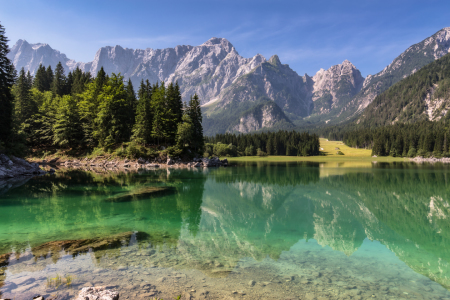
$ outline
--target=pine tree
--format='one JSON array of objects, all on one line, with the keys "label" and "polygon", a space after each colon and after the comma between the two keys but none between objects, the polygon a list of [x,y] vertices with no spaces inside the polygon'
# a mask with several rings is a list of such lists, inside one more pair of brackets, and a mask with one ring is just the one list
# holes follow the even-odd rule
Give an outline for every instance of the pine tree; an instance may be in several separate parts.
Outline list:
[{"label": "pine tree", "polygon": [[128,112],[129,118],[128,125],[131,131],[135,123],[136,113],[138,103],[134,89],[134,88],[130,79],[129,79],[125,88],[127,96],[127,101],[129,106],[129,110]]},{"label": "pine tree", "polygon": [[139,99],[136,111],[136,118],[135,123],[133,127],[133,134],[132,139],[138,143],[143,144],[150,143],[152,134],[152,127],[153,117],[151,107],[152,89],[148,79],[145,84],[142,79],[138,92]]},{"label": "pine tree", "polygon": [[152,137],[156,140],[158,145],[160,144],[160,141],[167,138],[165,128],[166,121],[165,116],[166,118],[168,108],[166,106],[165,89],[164,82],[162,82],[160,87],[157,82],[153,89],[151,101],[151,108],[153,112],[152,131]]},{"label": "pine tree", "polygon": [[61,62],[59,62],[56,67],[54,74],[52,83],[51,88],[53,95],[56,95],[61,96],[65,94],[67,81],[66,77],[64,73],[65,72]]},{"label": "pine tree", "polygon": [[15,98],[15,116],[18,123],[22,125],[22,128],[26,123],[28,119],[30,119],[33,114],[37,112],[37,108],[36,104],[32,100],[30,88],[31,89],[30,81],[22,67],[19,76],[13,90]]},{"label": "pine tree", "polygon": [[184,104],[183,103],[179,85],[178,86],[178,82],[176,82],[175,87],[175,98],[173,102],[173,112],[176,118],[177,122],[178,123],[182,122],[183,112],[183,108]]},{"label": "pine tree", "polygon": [[177,91],[175,86],[171,82],[166,89],[166,100],[168,109],[166,113],[167,123],[165,124],[166,128],[168,142],[171,143],[175,142],[177,133],[177,129],[178,125],[181,121],[182,115],[182,103],[180,95],[179,90]]},{"label": "pine tree", "polygon": [[32,145],[47,146],[52,146],[54,142],[54,127],[58,106],[60,102],[60,96],[53,97],[52,92],[50,91],[41,92],[35,89],[31,91],[34,93],[33,97],[40,102],[39,109],[38,113],[33,116],[33,128],[28,138]]},{"label": "pine tree", "polygon": [[85,89],[87,84],[91,81],[91,77],[89,72],[87,73],[82,72],[80,68],[77,65],[77,68],[72,72],[73,82],[70,90],[70,94],[73,95],[77,95],[83,93]]},{"label": "pine tree", "polygon": [[96,120],[95,118],[96,127],[93,133],[99,141],[99,145],[105,148],[109,148],[115,144],[128,141],[131,135],[131,129],[128,125],[130,104],[127,100],[127,95],[123,80],[123,76],[117,75],[113,73],[104,86],[99,98],[99,110]]},{"label": "pine tree", "polygon": [[63,95],[71,95],[72,86],[74,81],[73,74],[73,73],[69,71],[68,75],[67,75],[63,91]]},{"label": "pine tree", "polygon": [[0,24],[0,148],[2,143],[9,141],[12,136],[13,122],[13,96],[11,93],[11,89],[14,83],[13,66],[11,62],[7,57],[9,51],[7,43],[8,41],[5,35],[4,27]]},{"label": "pine tree", "polygon": [[44,91],[50,91],[51,89],[52,84],[54,75],[53,71],[51,67],[52,66],[48,66],[46,70],[46,74],[45,87]]},{"label": "pine tree", "polygon": [[35,88],[41,92],[43,92],[47,90],[47,82],[48,82],[47,78],[47,74],[45,68],[42,64],[40,64],[36,72],[33,83],[33,88]]},{"label": "pine tree", "polygon": [[29,70],[28,69],[26,76],[27,84],[29,87],[31,89],[33,81],[33,78]]},{"label": "pine tree", "polygon": [[107,82],[106,72],[105,74],[103,67],[97,72],[96,78],[91,82],[87,84],[83,93],[77,95],[78,99],[79,97],[78,108],[82,122],[83,132],[84,137],[83,139],[83,143],[90,147],[96,146],[98,141],[95,137],[93,133],[97,130],[97,125],[95,121],[98,115],[100,109],[99,96]]},{"label": "pine tree", "polygon": [[202,124],[202,116],[200,102],[196,93],[189,101],[188,109],[188,113],[192,123],[194,131],[193,134],[193,140],[192,147],[196,153],[202,153],[204,146],[204,140]]},{"label": "pine tree", "polygon": [[80,122],[80,119],[77,108],[77,104],[73,96],[68,95],[64,95],[59,102],[58,107],[56,114],[56,119],[55,123],[53,127],[54,135],[54,144],[63,147],[73,147],[79,144],[79,143],[82,138],[82,130]]}]

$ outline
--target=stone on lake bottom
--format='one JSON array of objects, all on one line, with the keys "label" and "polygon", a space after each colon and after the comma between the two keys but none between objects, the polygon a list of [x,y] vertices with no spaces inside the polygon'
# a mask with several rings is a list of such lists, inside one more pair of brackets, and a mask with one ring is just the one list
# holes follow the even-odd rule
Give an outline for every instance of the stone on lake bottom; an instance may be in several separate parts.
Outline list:
[{"label": "stone on lake bottom", "polygon": [[119,293],[115,291],[109,290],[104,287],[85,287],[80,291],[76,300],[118,300],[119,298]]}]

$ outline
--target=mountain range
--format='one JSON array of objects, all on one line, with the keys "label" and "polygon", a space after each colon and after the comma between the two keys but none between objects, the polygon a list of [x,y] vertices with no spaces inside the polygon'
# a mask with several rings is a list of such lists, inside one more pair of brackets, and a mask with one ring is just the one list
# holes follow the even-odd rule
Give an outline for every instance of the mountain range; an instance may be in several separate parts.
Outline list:
[{"label": "mountain range", "polygon": [[186,45],[163,49],[130,49],[119,46],[111,47],[103,47],[98,50],[93,61],[85,63],[72,60],[62,53],[52,48],[47,44],[31,44],[24,40],[18,40],[8,55],[17,69],[23,68],[34,74],[40,64],[54,68],[60,61],[67,72],[78,68],[95,76],[102,66],[106,73],[121,73],[126,79],[130,79],[136,87],[142,79],[155,83],[158,81],[167,83],[177,81],[185,100],[195,93],[199,95],[203,107],[204,117],[204,132],[208,135],[227,132],[238,132],[245,133],[260,130],[266,130],[300,128],[308,124],[336,124],[359,116],[376,97],[397,82],[416,72],[421,68],[450,52],[450,26],[407,49],[379,73],[362,77],[360,72],[352,63],[347,60],[326,70],[321,69],[312,77],[308,75],[300,76],[286,64],[282,64],[278,56],[274,55],[268,59],[259,54],[249,58],[242,57],[228,40],[221,38],[212,38],[198,46],[190,46]]}]

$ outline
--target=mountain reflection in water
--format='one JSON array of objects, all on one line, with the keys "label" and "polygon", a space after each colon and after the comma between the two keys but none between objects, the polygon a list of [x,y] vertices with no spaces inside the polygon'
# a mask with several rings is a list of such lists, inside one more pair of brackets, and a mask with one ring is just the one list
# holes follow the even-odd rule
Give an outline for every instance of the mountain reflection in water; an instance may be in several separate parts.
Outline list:
[{"label": "mountain reflection in water", "polygon": [[[145,233],[133,236],[142,251],[152,254],[162,249],[170,249],[170,255],[150,256],[146,263],[167,268],[200,270],[209,277],[226,277],[245,257],[261,261],[268,257],[276,261],[287,251],[296,247],[300,241],[317,243],[342,253],[349,257],[355,254],[367,240],[378,241],[393,253],[410,268],[449,289],[450,232],[449,209],[450,190],[447,181],[450,171],[447,166],[423,166],[406,163],[346,167],[311,163],[243,163],[234,167],[205,170],[161,170],[130,174],[99,175],[73,170],[63,171],[55,176],[38,177],[25,182],[22,186],[5,191],[0,197],[0,256],[0,282],[7,280],[6,271],[11,264],[20,260],[20,255],[33,255],[33,249],[51,241],[78,240],[112,236],[126,232]],[[97,263],[110,268],[118,267],[111,252],[130,242],[130,240],[97,249],[93,247]],[[157,188],[173,191],[145,197],[137,196],[135,191]],[[54,251],[48,264],[55,263],[62,255]],[[128,195],[130,201],[107,202],[123,195]],[[106,264],[101,258],[106,255],[110,257]]]}]

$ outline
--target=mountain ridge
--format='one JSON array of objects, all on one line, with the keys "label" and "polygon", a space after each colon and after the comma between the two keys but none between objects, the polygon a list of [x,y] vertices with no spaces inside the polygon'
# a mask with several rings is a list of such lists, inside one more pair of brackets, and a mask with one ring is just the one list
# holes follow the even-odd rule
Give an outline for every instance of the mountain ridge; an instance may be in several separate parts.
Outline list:
[{"label": "mountain ridge", "polygon": [[381,71],[376,74],[362,77],[361,72],[348,60],[327,69],[321,69],[311,77],[307,74],[301,76],[287,65],[282,63],[276,54],[267,59],[261,53],[248,58],[240,56],[237,50],[227,39],[214,37],[197,46],[181,45],[172,48],[158,49],[138,49],[124,48],[118,45],[102,47],[97,51],[93,61],[85,63],[69,59],[66,55],[44,43],[30,44],[24,40],[19,40],[12,48],[8,56],[18,68],[24,67],[33,74],[40,63],[54,67],[60,60],[66,70],[80,69],[93,75],[103,66],[106,73],[120,73],[127,79],[131,79],[135,87],[143,80],[148,79],[151,83],[160,82],[178,82],[183,99],[187,99],[196,92],[199,96],[209,128],[204,131],[208,134],[222,133],[248,127],[231,125],[240,123],[244,114],[262,116],[261,103],[273,103],[283,111],[267,117],[266,121],[260,120],[254,130],[279,128],[272,124],[286,123],[289,129],[293,122],[299,130],[306,124],[337,124],[358,116],[381,93],[397,82],[416,72],[424,66],[450,52],[450,27],[446,27],[420,42],[409,47]]}]

